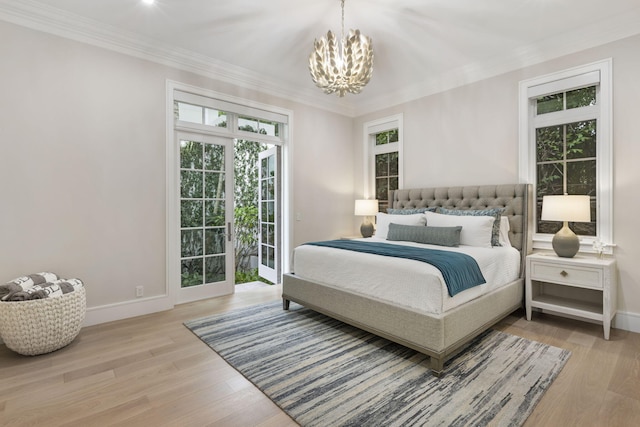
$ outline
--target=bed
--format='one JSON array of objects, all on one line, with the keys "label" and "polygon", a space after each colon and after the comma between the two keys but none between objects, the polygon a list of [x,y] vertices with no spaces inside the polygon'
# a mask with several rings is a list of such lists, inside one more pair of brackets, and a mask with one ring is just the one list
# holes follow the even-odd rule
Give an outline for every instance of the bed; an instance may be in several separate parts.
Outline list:
[{"label": "bed", "polygon": [[[445,361],[454,355],[468,342],[494,324],[522,306],[523,300],[525,258],[531,247],[530,225],[532,204],[531,184],[509,184],[476,186],[405,189],[390,192],[389,205],[396,215],[377,218],[395,222],[397,218],[406,218],[407,224],[416,216],[416,209],[443,212],[466,224],[478,211],[497,210],[495,227],[501,226],[503,245],[492,241],[487,250],[461,244],[458,248],[437,246],[441,250],[468,253],[474,257],[487,280],[485,284],[457,291],[456,295],[449,296],[441,273],[435,267],[417,261],[343,250],[310,244],[302,245],[294,250],[293,267],[294,271],[283,275],[283,308],[288,311],[291,301],[426,354],[431,357],[431,369],[436,376],[443,373]],[[398,241],[385,241],[387,224],[379,222],[374,239],[363,239],[370,243],[383,242],[382,247],[397,244],[410,247],[423,245]],[[495,259],[506,259],[506,266],[498,265],[492,255],[504,252],[506,256]],[[425,212],[426,218],[439,219],[444,217]],[[401,228],[396,223],[393,235]],[[425,219],[428,227],[432,221]],[[500,276],[507,269],[510,273]],[[466,230],[474,230],[471,225]],[[494,238],[498,231],[494,229]]]}]

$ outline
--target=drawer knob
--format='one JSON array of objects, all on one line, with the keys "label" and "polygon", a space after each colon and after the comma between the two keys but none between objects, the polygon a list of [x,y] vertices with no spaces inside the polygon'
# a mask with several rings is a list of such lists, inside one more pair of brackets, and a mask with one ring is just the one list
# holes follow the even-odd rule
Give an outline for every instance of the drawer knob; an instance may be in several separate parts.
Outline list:
[{"label": "drawer knob", "polygon": [[561,276],[565,277],[569,274],[564,270],[562,270],[560,273]]}]

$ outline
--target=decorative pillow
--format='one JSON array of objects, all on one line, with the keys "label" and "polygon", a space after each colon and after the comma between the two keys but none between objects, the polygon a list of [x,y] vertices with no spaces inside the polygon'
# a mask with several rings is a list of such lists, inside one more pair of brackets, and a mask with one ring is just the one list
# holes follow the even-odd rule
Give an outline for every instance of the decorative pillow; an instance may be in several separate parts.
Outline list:
[{"label": "decorative pillow", "polygon": [[444,246],[458,246],[460,243],[460,235],[462,228],[461,226],[449,227],[437,227],[421,226],[401,225],[390,222],[388,233],[387,240],[396,241],[409,241],[418,243],[429,244]]},{"label": "decorative pillow", "polygon": [[501,216],[500,229],[500,236],[499,241],[501,246],[506,247],[512,247],[509,237],[509,233],[510,227],[509,218],[506,216]]},{"label": "decorative pillow", "polygon": [[400,215],[405,215],[423,213],[428,211],[433,212],[435,212],[437,208],[435,207],[424,207],[420,208],[399,209],[389,208],[387,210],[388,215],[389,214]]},{"label": "decorative pillow", "polygon": [[393,222],[394,223],[404,225],[424,226],[426,222],[426,218],[424,214],[395,215],[381,213],[376,214],[376,225],[375,238],[387,239],[389,224]]},{"label": "decorative pillow", "polygon": [[500,219],[505,209],[503,208],[494,208],[478,210],[457,210],[451,209],[441,208],[437,211],[442,214],[449,215],[472,216],[490,216],[494,217],[494,223],[493,225],[491,242],[492,246],[500,246],[499,240],[500,232]]},{"label": "decorative pillow", "polygon": [[470,216],[448,215],[430,212],[426,212],[427,222],[427,226],[447,227],[462,226],[460,237],[460,244],[463,245],[492,248],[491,240],[493,224],[495,220],[493,216]]}]

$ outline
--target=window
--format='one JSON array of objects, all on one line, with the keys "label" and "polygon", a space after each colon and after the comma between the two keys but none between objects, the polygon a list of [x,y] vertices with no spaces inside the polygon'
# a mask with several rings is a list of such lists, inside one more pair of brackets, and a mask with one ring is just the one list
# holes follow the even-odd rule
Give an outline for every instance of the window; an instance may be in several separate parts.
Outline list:
[{"label": "window", "polygon": [[[290,203],[290,173],[289,125],[292,115],[291,111],[174,82],[168,82],[166,111],[167,127],[166,153],[167,157],[167,288],[173,301],[180,303],[226,294],[233,291],[235,262],[242,262],[244,254],[241,247],[233,245],[243,239],[244,222],[247,216],[255,217],[254,226],[259,218],[259,193],[254,189],[256,202],[244,204],[233,185],[242,181],[234,179],[236,163],[246,171],[249,167],[258,181],[259,175],[254,168],[256,161],[240,165],[236,156],[238,145],[250,145],[259,151],[261,147],[276,147],[282,151],[281,180],[277,183],[283,187],[276,193],[277,201],[287,207]],[[288,256],[279,256],[281,252],[288,254],[291,246],[291,229],[286,212],[266,218],[279,227],[266,235],[271,249],[266,263],[278,271],[289,269]],[[245,235],[258,236],[259,227],[252,227]],[[245,261],[252,266],[256,260],[249,252]],[[241,211],[242,206],[254,208]],[[248,172],[243,178],[250,179]]]},{"label": "window", "polygon": [[182,102],[175,101],[176,113],[176,117],[181,121],[190,123],[203,124],[207,126],[221,127],[226,128],[227,116],[225,112],[212,109],[196,105],[193,105]]},{"label": "window", "polygon": [[238,130],[241,131],[255,133],[277,137],[279,137],[279,132],[281,125],[280,123],[267,121],[254,118],[246,117],[238,117]]},{"label": "window", "polygon": [[375,197],[379,202],[379,211],[385,212],[388,207],[388,192],[400,188],[402,184],[402,114],[371,122],[364,123],[365,163],[365,189],[364,194],[365,198]]},{"label": "window", "polygon": [[181,245],[181,287],[188,287],[225,280],[226,265],[225,232],[225,146],[180,138],[180,223]]},{"label": "window", "polygon": [[545,195],[573,194],[591,196],[591,223],[570,223],[570,228],[581,237],[581,251],[590,251],[595,239],[611,245],[612,240],[611,191],[612,187],[611,168],[611,61],[609,60],[525,81],[520,83],[520,177],[522,181],[533,183],[535,187],[534,226],[534,248],[550,248],[551,237],[562,227],[560,222],[541,221],[542,200]]},{"label": "window", "polygon": [[174,99],[173,113],[177,129],[183,129],[191,131],[200,131],[221,136],[238,137],[254,140],[260,142],[276,144],[283,144],[285,140],[285,129],[288,124],[289,118],[286,114],[213,98],[203,96],[177,90],[172,94]]}]

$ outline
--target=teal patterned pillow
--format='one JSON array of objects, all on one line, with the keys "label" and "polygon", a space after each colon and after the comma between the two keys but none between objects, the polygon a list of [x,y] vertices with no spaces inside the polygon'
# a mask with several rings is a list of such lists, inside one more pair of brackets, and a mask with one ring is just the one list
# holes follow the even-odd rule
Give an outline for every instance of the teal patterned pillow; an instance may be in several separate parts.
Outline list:
[{"label": "teal patterned pillow", "polygon": [[492,229],[491,244],[493,246],[502,246],[499,242],[501,216],[505,209],[506,208],[493,208],[478,210],[461,210],[453,209],[439,208],[438,212],[442,214],[448,215],[471,216],[492,216],[495,218]]},{"label": "teal patterned pillow", "polygon": [[435,207],[424,207],[420,208],[398,209],[392,208],[388,208],[387,211],[388,214],[401,215],[417,214],[427,212],[427,211],[431,212],[435,212],[437,208]]},{"label": "teal patterned pillow", "polygon": [[387,240],[396,241],[409,241],[418,243],[431,244],[443,246],[458,246],[460,243],[461,226],[447,227],[440,227],[418,226],[405,225],[390,223],[387,236]]}]

